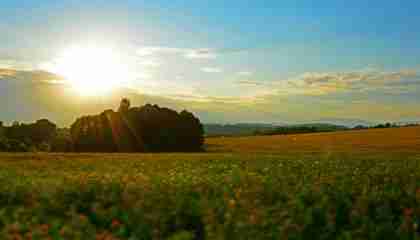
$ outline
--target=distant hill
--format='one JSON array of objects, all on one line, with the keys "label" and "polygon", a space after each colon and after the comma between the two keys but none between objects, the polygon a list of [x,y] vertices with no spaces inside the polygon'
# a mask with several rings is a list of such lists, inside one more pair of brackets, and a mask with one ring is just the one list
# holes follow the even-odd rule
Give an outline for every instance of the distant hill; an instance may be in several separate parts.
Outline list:
[{"label": "distant hill", "polygon": [[326,123],[310,123],[304,124],[282,125],[269,124],[249,123],[240,123],[238,124],[204,124],[204,130],[206,136],[239,136],[262,135],[267,135],[284,134],[295,133],[318,132],[329,132],[333,131],[346,130],[350,128],[341,125],[337,125]]},{"label": "distant hill", "polygon": [[362,125],[363,126],[373,126],[379,123],[375,122],[373,122],[359,119],[343,118],[324,118],[322,119],[321,119],[314,121],[315,123],[319,122],[324,123],[341,126],[345,126],[351,128]]},{"label": "distant hill", "polygon": [[345,126],[336,125],[332,124],[324,123],[310,123],[308,124],[299,124],[295,125],[279,126],[273,129],[268,130],[260,132],[256,132],[255,136],[256,135],[281,135],[296,134],[309,133],[330,132],[341,131],[348,130],[349,128]]},{"label": "distant hill", "polygon": [[344,125],[328,123],[318,122],[320,123],[311,123],[303,124],[289,125],[284,127],[310,127],[315,128],[321,131],[332,131],[343,130],[347,130],[350,128]]},{"label": "distant hill", "polygon": [[240,123],[236,124],[204,124],[204,131],[206,136],[246,136],[253,135],[257,131],[266,131],[274,129],[276,126],[272,124],[247,123]]}]

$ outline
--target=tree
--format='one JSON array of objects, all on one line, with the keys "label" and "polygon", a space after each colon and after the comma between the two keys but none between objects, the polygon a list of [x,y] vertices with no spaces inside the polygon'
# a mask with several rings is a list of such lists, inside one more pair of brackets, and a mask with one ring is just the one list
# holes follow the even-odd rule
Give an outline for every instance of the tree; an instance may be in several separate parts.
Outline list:
[{"label": "tree", "polygon": [[185,151],[197,151],[201,150],[201,148],[204,142],[204,130],[202,125],[199,119],[197,118],[191,113],[185,110],[180,113],[180,131],[178,135],[183,140],[179,142],[182,144],[181,149]]},{"label": "tree", "polygon": [[98,115],[81,117],[72,125],[70,130],[75,151],[88,152],[100,151],[103,152],[145,152],[194,151],[200,151],[204,141],[204,134],[203,127],[199,119],[195,117],[191,112],[183,111],[180,113],[168,108],[162,108],[157,105],[147,104],[141,107],[136,107],[130,108],[130,101],[127,99],[123,99],[117,112],[110,110],[105,111]]},{"label": "tree", "polygon": [[48,151],[52,140],[56,134],[57,128],[55,124],[46,119],[42,119],[32,123],[26,124],[15,121],[11,126],[4,126],[0,123],[0,139],[3,139],[1,149],[3,151],[26,151],[31,150],[35,151],[40,150]]},{"label": "tree", "polygon": [[55,124],[46,119],[37,120],[35,124],[31,124],[29,127],[31,131],[31,137],[30,137],[33,142],[38,145],[44,144],[48,142],[54,138],[56,134],[57,128]]},{"label": "tree", "polygon": [[0,121],[0,139],[4,138],[5,136],[5,129],[3,125],[3,122]]},{"label": "tree", "polygon": [[123,98],[120,103],[120,106],[118,112],[123,113],[127,112],[128,111],[130,107],[130,103],[129,99],[125,98]]},{"label": "tree", "polygon": [[70,129],[64,128],[62,129],[57,129],[57,133],[53,139],[51,141],[51,151],[54,152],[70,152],[74,150],[73,148],[73,144],[70,133]]}]

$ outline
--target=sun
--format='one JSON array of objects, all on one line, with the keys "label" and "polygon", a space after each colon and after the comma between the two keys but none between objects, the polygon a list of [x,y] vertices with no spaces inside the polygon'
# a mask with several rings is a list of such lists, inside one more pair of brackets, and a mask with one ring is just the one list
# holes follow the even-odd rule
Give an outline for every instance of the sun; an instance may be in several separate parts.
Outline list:
[{"label": "sun", "polygon": [[50,69],[52,71],[64,77],[67,84],[76,92],[84,96],[92,96],[105,95],[109,93],[113,90],[122,86],[124,82],[127,78],[129,73],[122,58],[116,51],[109,47],[102,47],[89,45],[87,46],[74,46],[66,48],[56,59]]}]

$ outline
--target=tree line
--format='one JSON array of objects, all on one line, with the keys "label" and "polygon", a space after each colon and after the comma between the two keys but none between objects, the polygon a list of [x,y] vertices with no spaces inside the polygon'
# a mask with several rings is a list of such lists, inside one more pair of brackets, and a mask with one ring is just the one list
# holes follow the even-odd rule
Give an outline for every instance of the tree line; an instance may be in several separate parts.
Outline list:
[{"label": "tree line", "polygon": [[15,122],[10,126],[3,126],[3,122],[0,122],[0,151],[17,152],[24,152],[33,150],[50,151],[50,145],[55,135],[57,130],[57,126],[53,123],[46,119],[42,119],[33,123],[27,124]]},{"label": "tree line", "polygon": [[401,124],[386,122],[388,123],[381,123],[373,126],[357,125],[351,128],[349,127],[337,125],[329,124],[310,124],[296,125],[276,127],[272,129],[266,130],[255,130],[253,134],[257,136],[260,135],[287,135],[294,134],[317,133],[328,132],[345,131],[354,130],[377,129],[394,128],[407,127],[420,126],[420,125],[416,123],[405,124]]},{"label": "tree line", "polygon": [[178,112],[171,109],[149,104],[139,107],[131,107],[129,99],[122,99],[118,111],[108,110],[96,115],[82,116],[73,123],[69,129],[58,129],[54,123],[44,119],[32,124],[22,124],[16,123],[9,127],[0,125],[0,151],[9,151],[13,152],[30,151],[75,152],[190,152],[201,151],[204,141],[204,134],[203,127],[199,119],[186,110]]},{"label": "tree line", "polygon": [[267,130],[262,130],[264,131],[256,130],[253,135],[284,135],[297,134],[312,133],[331,132],[349,130],[347,127],[338,125],[328,124],[304,124],[300,125],[280,126]]}]

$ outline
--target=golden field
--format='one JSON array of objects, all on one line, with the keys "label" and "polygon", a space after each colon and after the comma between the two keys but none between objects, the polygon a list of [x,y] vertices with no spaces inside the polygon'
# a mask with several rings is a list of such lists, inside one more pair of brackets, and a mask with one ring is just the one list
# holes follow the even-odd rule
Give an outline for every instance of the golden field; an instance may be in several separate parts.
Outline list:
[{"label": "golden field", "polygon": [[416,154],[420,153],[420,127],[405,127],[403,128],[375,129],[346,131],[337,132],[290,135],[262,136],[240,137],[226,137],[208,138],[206,142],[209,152],[254,152],[277,153],[316,153],[320,154],[331,153],[386,153],[390,154],[399,153],[411,153]]},{"label": "golden field", "polygon": [[378,129],[315,134],[228,138],[207,138],[207,153],[119,154],[33,153],[11,154],[0,154],[0,239],[52,239],[56,240],[79,239],[118,240],[153,239],[184,240],[219,239],[420,239],[420,127],[408,128]]}]

